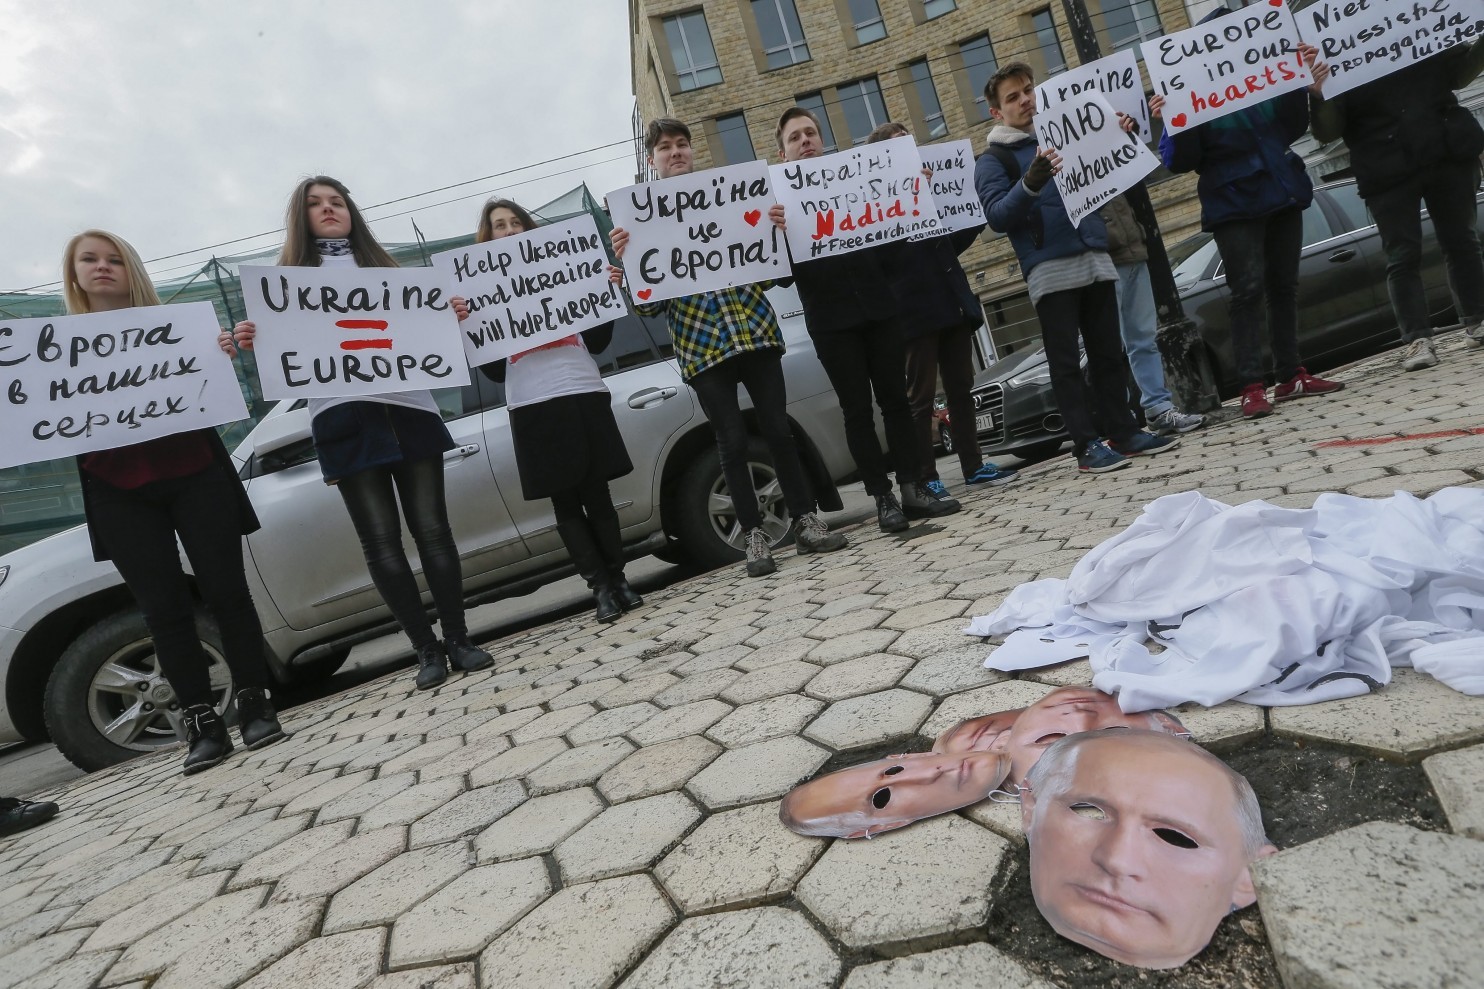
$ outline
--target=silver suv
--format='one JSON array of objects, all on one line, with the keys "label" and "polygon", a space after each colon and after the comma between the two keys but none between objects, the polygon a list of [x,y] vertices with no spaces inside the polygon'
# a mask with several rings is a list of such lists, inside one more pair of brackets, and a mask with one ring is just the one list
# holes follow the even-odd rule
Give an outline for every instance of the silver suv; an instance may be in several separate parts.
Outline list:
[{"label": "silver suv", "polygon": [[[65,756],[84,769],[96,769],[175,741],[179,707],[160,671],[142,618],[112,564],[93,562],[85,528],[80,526],[0,557],[0,743],[50,736]],[[265,633],[268,662],[279,681],[330,675],[354,645],[395,628],[370,579],[351,524],[336,492],[324,483],[315,460],[307,408],[279,403],[232,453],[264,527],[245,539],[247,573]],[[597,357],[635,470],[610,485],[629,552],[714,567],[742,559],[742,540],[709,425],[677,369],[664,321],[630,315],[618,321],[610,347]],[[448,509],[462,556],[466,596],[471,604],[522,593],[573,572],[547,502],[521,499],[502,387],[475,373],[471,386],[434,393],[457,446],[445,455]],[[837,484],[853,472],[836,398],[813,352],[793,290],[770,290],[789,347],[784,363],[795,435],[822,509],[841,508]],[[776,541],[787,535],[789,520],[762,441],[754,437],[749,454],[769,533]],[[215,626],[204,610],[197,616],[219,705],[225,710],[232,688]]]}]

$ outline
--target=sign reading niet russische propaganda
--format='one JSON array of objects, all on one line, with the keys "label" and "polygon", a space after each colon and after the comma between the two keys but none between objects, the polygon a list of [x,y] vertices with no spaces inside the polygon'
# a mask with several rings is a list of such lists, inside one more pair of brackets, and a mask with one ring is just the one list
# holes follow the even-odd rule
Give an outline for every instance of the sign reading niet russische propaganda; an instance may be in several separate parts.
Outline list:
[{"label": "sign reading niet russische propaganda", "polygon": [[1331,74],[1322,87],[1325,97],[1332,97],[1459,45],[1471,43],[1484,35],[1484,0],[1320,0],[1295,13],[1300,35],[1320,51],[1319,57],[1329,64]]}]

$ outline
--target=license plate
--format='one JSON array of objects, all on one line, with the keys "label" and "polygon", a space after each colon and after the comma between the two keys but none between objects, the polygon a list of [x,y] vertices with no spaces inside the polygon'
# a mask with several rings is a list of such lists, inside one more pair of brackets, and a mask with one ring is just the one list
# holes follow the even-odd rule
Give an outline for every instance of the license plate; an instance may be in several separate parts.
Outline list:
[{"label": "license plate", "polygon": [[994,426],[993,413],[984,413],[976,416],[976,430],[979,432],[985,432],[993,430]]}]

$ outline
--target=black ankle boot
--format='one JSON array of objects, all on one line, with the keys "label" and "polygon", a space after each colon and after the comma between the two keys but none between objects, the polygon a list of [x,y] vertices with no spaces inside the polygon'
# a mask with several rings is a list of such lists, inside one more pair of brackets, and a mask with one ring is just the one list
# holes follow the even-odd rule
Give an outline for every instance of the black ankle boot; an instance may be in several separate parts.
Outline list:
[{"label": "black ankle boot", "polygon": [[[629,585],[623,571],[624,559],[621,535],[616,516],[591,523],[594,544],[599,558],[599,566],[608,578],[614,599],[621,609],[626,612],[643,605],[643,599]],[[613,620],[603,618],[600,613],[599,622]]]},{"label": "black ankle boot", "polygon": [[195,705],[184,709],[184,720],[189,750],[183,764],[183,775],[189,776],[220,764],[234,750],[224,719],[209,705]]},{"label": "black ankle boot", "polygon": [[250,688],[239,691],[236,696],[240,735],[246,749],[255,750],[288,737],[279,722],[275,711],[264,689]]},{"label": "black ankle boot", "polygon": [[577,570],[594,594],[596,606],[595,618],[600,623],[613,622],[621,615],[622,609],[615,595],[615,591],[602,557],[586,520],[581,518],[558,522],[557,528]]},{"label": "black ankle boot", "polygon": [[642,606],[644,602],[642,596],[632,589],[621,570],[612,578],[613,595],[622,610],[626,612]]},{"label": "black ankle boot", "polygon": [[614,588],[611,583],[603,582],[592,588],[596,605],[595,618],[597,622],[606,624],[615,621],[622,613],[622,608],[618,602]]},{"label": "black ankle boot", "polygon": [[416,677],[416,686],[418,690],[427,690],[443,684],[449,675],[445,650],[441,643],[435,641],[418,649],[417,656],[420,667]]},{"label": "black ankle boot", "polygon": [[488,668],[494,664],[493,657],[486,651],[473,645],[466,635],[455,635],[445,638],[444,647],[448,657],[449,663],[453,670],[463,672],[471,672]]}]

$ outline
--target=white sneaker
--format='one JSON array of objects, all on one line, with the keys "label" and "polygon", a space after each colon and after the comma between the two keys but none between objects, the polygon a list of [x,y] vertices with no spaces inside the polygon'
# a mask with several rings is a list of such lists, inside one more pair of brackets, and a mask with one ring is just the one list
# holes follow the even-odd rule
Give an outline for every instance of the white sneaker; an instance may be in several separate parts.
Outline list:
[{"label": "white sneaker", "polygon": [[1414,371],[1436,366],[1439,362],[1432,339],[1423,337],[1415,339],[1408,345],[1401,358],[1401,367],[1406,371]]},{"label": "white sneaker", "polygon": [[1161,435],[1183,434],[1202,427],[1205,423],[1205,416],[1197,414],[1187,414],[1172,407],[1149,420],[1148,424],[1153,431]]},{"label": "white sneaker", "polygon": [[1464,330],[1465,341],[1468,346],[1473,347],[1479,347],[1484,346],[1484,323],[1474,322],[1465,325]]}]

